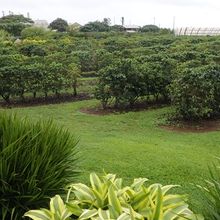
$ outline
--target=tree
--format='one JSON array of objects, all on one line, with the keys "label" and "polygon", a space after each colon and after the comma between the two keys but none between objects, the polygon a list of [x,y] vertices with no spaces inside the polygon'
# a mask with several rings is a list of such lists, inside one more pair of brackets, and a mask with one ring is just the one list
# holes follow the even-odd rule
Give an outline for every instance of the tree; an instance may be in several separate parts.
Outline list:
[{"label": "tree", "polygon": [[102,23],[108,26],[110,26],[111,22],[111,19],[109,18],[104,18]]},{"label": "tree", "polygon": [[84,72],[94,71],[95,69],[95,54],[94,50],[78,50],[80,51],[76,51],[72,53],[72,58],[77,62],[78,62],[81,67],[81,71]]},{"label": "tree", "polygon": [[143,91],[145,90],[145,85],[143,79],[143,75],[140,69],[138,64],[135,60],[129,59],[121,59],[114,62],[114,63],[102,69],[99,73],[99,81],[97,86],[95,95],[98,100],[100,100],[104,109],[107,105],[109,101],[112,97],[116,108],[124,107],[129,103],[131,107],[139,97],[143,95]]},{"label": "tree", "polygon": [[10,40],[11,36],[10,35],[7,31],[3,30],[0,30],[0,41]]},{"label": "tree", "polygon": [[158,32],[160,31],[160,28],[158,26],[154,25],[146,25],[141,28],[141,32],[155,32],[153,33]]},{"label": "tree", "polygon": [[36,44],[29,44],[22,46],[20,49],[20,51],[23,55],[28,56],[45,56],[46,54],[46,52],[44,48],[43,47],[43,46]]},{"label": "tree", "polygon": [[54,29],[52,30],[56,30],[60,32],[64,32],[67,31],[68,27],[68,24],[66,20],[65,22],[65,20],[61,18],[57,18],[57,19],[53,21],[49,24],[49,28]]},{"label": "tree", "polygon": [[0,23],[27,23],[31,24],[34,23],[32,19],[25,17],[22,15],[6,15],[8,16],[4,16],[0,18]]},{"label": "tree", "polygon": [[18,79],[20,79],[22,74],[19,68],[20,68],[21,65],[20,64],[24,62],[23,57],[23,56],[16,54],[12,55],[1,55],[0,58],[0,94],[2,97],[6,102],[10,102],[10,98],[12,95],[16,95],[20,92],[17,91],[20,91],[20,86],[17,86]]},{"label": "tree", "polygon": [[121,32],[125,31],[125,28],[121,25],[115,25],[111,26],[111,31],[117,32]]},{"label": "tree", "polygon": [[0,29],[6,30],[6,31],[15,36],[20,36],[21,32],[25,27],[29,26],[34,22],[29,18],[27,18],[22,15],[8,15],[0,18]]},{"label": "tree", "polygon": [[216,66],[208,65],[208,66],[190,69],[187,69],[174,80],[170,87],[171,93],[171,97],[172,103],[175,108],[175,116],[182,119],[189,120],[199,120],[205,118],[209,118],[220,114],[220,68],[217,64]]},{"label": "tree", "polygon": [[72,64],[68,65],[67,73],[68,77],[68,79],[70,86],[73,88],[74,94],[75,97],[77,94],[77,85],[78,79],[80,76],[81,72],[79,66],[74,63],[70,63]]},{"label": "tree", "polygon": [[98,21],[90,22],[80,28],[80,31],[83,32],[107,32],[111,29],[110,28],[108,24],[108,20],[107,22],[106,20],[102,22]]}]

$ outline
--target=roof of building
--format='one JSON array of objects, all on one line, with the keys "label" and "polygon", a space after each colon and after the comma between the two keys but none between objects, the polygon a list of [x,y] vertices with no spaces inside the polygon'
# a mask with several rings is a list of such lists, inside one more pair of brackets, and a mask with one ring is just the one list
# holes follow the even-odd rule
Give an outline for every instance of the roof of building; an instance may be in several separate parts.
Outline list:
[{"label": "roof of building", "polygon": [[76,22],[72,23],[69,23],[69,25],[72,25],[81,27],[82,25]]},{"label": "roof of building", "polygon": [[37,19],[39,20],[35,20],[34,23],[37,24],[47,24],[49,23],[45,20],[41,20]]},{"label": "roof of building", "polygon": [[127,29],[139,29],[141,27],[137,25],[124,25],[124,28]]}]

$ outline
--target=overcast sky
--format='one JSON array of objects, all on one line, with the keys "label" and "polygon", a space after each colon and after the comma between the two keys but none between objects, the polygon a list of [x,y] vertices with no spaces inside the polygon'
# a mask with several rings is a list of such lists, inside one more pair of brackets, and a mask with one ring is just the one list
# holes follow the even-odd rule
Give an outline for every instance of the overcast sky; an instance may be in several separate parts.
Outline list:
[{"label": "overcast sky", "polygon": [[175,27],[220,27],[220,0],[0,0],[0,9],[6,13],[7,15],[9,10],[15,13],[21,13],[26,15],[29,11],[31,19],[44,19],[50,22],[58,17],[65,19],[70,23],[77,22],[81,24],[87,23],[88,21],[101,20],[105,17],[110,18],[112,24],[120,24],[121,17],[125,16],[125,24],[134,24],[138,25],[153,24],[155,20],[156,25],[163,27],[168,27],[172,28],[173,24],[173,17],[175,17]]}]

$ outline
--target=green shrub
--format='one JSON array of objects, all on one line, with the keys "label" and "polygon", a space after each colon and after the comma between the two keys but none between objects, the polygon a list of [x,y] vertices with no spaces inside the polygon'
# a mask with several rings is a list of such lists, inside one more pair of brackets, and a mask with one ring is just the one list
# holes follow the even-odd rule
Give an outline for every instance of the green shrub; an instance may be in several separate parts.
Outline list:
[{"label": "green shrub", "polygon": [[[9,103],[10,101],[10,97],[15,95],[20,96],[23,100],[24,98],[24,93],[27,92],[32,92],[36,97],[36,93],[42,90],[42,81],[45,77],[42,72],[43,68],[42,65],[36,64],[27,65],[25,64],[20,64],[15,65],[9,65],[0,68],[0,94],[5,101]],[[51,78],[50,81],[51,83]],[[57,78],[56,81],[57,83]]]},{"label": "green shrub", "polygon": [[[23,100],[25,99],[24,94],[28,92],[33,94],[33,97],[36,97],[36,94],[42,92],[47,96],[49,92],[53,92],[54,94],[59,95],[62,90],[71,88],[74,86],[76,91],[76,83],[73,81],[77,80],[78,75],[73,77],[73,73],[70,67],[59,62],[59,63],[53,61],[49,62],[46,57],[44,62],[33,62],[33,64],[26,64],[25,62],[21,62],[14,65],[13,64],[16,60],[0,68],[0,94],[5,101],[9,103],[12,96],[19,96]],[[31,60],[27,60],[31,63],[32,59],[34,61],[36,60],[32,58]],[[1,61],[4,63],[4,59]]]},{"label": "green shrub", "polygon": [[105,108],[108,102],[111,97],[114,98],[115,107],[123,107],[128,104],[133,105],[137,99],[141,96],[144,89],[143,75],[136,61],[131,59],[120,59],[122,60],[117,60],[112,64],[101,70],[99,76],[99,80],[96,91],[96,98],[100,100]]},{"label": "green shrub", "polygon": [[22,54],[26,56],[46,56],[46,52],[42,46],[35,44],[28,44],[30,45],[25,45],[20,48],[21,55]]},{"label": "green shrub", "polygon": [[108,174],[100,177],[93,172],[90,176],[91,187],[80,183],[69,185],[69,191],[67,196],[66,205],[59,196],[52,197],[50,204],[50,210],[41,209],[39,210],[31,210],[24,214],[34,220],[53,219],[62,220],[75,218],[83,220],[90,219],[96,220],[105,219],[130,220],[134,219],[139,220],[160,220],[164,219],[168,220],[187,219],[203,219],[203,217],[195,214],[189,209],[187,204],[185,201],[185,196],[180,195],[168,194],[168,191],[176,186],[173,185],[163,186],[159,184],[155,184],[146,186],[147,179],[145,178],[134,179],[134,183],[130,186],[122,187],[122,178],[116,178],[116,175],[112,174]]},{"label": "green shrub", "polygon": [[40,38],[42,39],[46,39],[52,36],[52,32],[45,28],[41,27],[31,26],[32,27],[28,27],[22,30],[21,34],[21,38],[23,39],[28,38],[36,39]]},{"label": "green shrub", "polygon": [[113,100],[115,107],[120,108],[127,107],[129,104],[131,107],[141,98],[148,98],[151,96],[158,100],[159,97],[162,97],[168,101],[169,95],[167,87],[170,85],[173,77],[173,73],[174,65],[172,60],[162,56],[148,56],[143,64],[134,59],[117,59],[111,64],[104,68],[99,71],[98,79],[98,83],[96,89],[95,97],[100,100],[104,109]]},{"label": "green shrub", "polygon": [[171,97],[173,106],[175,107],[176,115],[178,117],[189,120],[192,119],[196,119],[209,118],[218,115],[220,112],[220,69],[216,66],[212,67],[208,66],[203,68],[186,69],[184,73],[176,78],[173,82],[170,88]]},{"label": "green shrub", "polygon": [[77,173],[76,146],[76,142],[75,138],[71,137],[70,133],[62,128],[59,128],[50,121],[41,121],[34,124],[25,119],[20,120],[17,116],[1,113],[0,116],[0,219],[5,220],[11,219],[15,220],[21,218],[25,211],[47,204],[49,198],[53,196],[57,193],[62,194],[63,190],[67,183],[75,180]]}]

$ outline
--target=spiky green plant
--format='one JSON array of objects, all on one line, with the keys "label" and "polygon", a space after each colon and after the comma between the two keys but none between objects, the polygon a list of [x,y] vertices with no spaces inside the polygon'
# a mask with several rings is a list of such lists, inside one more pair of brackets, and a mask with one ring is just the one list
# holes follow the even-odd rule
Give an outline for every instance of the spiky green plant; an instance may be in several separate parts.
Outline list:
[{"label": "spiky green plant", "polygon": [[203,213],[207,220],[219,220],[220,218],[220,158],[216,158],[218,159],[210,166],[209,167],[209,172],[210,174],[208,180],[205,181],[205,186],[199,186],[200,189],[202,193],[203,201]]},{"label": "spiky green plant", "polygon": [[[60,200],[59,204],[57,201],[57,210],[63,210],[56,213],[50,203],[50,210],[43,209],[39,210],[31,210],[24,215],[36,220],[52,219],[61,220],[65,220],[74,218],[81,220],[140,220],[181,220],[188,219],[192,220],[203,219],[203,217],[195,214],[189,209],[187,204],[185,201],[185,196],[168,194],[168,191],[174,187],[173,185],[163,186],[159,184],[155,184],[146,186],[145,182],[148,180],[144,178],[135,179],[131,186],[122,187],[122,179],[118,178],[113,174],[108,174],[100,177],[93,172],[90,176],[91,187],[81,183],[69,185],[69,191],[68,191],[66,204],[57,196],[51,200]],[[60,213],[68,213],[68,215],[62,217]],[[49,218],[49,216],[53,216],[55,218]],[[38,218],[40,214],[42,218]]]},{"label": "spiky green plant", "polygon": [[10,115],[2,112],[0,115],[0,219],[5,220],[14,219],[12,220],[20,219],[25,212],[26,211],[40,206],[43,207],[47,204],[49,198],[57,194],[63,194],[66,184],[75,180],[77,173],[77,169],[76,146],[77,142],[75,138],[71,136],[68,131],[55,125],[52,121],[40,121],[36,123],[32,123],[26,119],[20,119],[14,115]]}]

